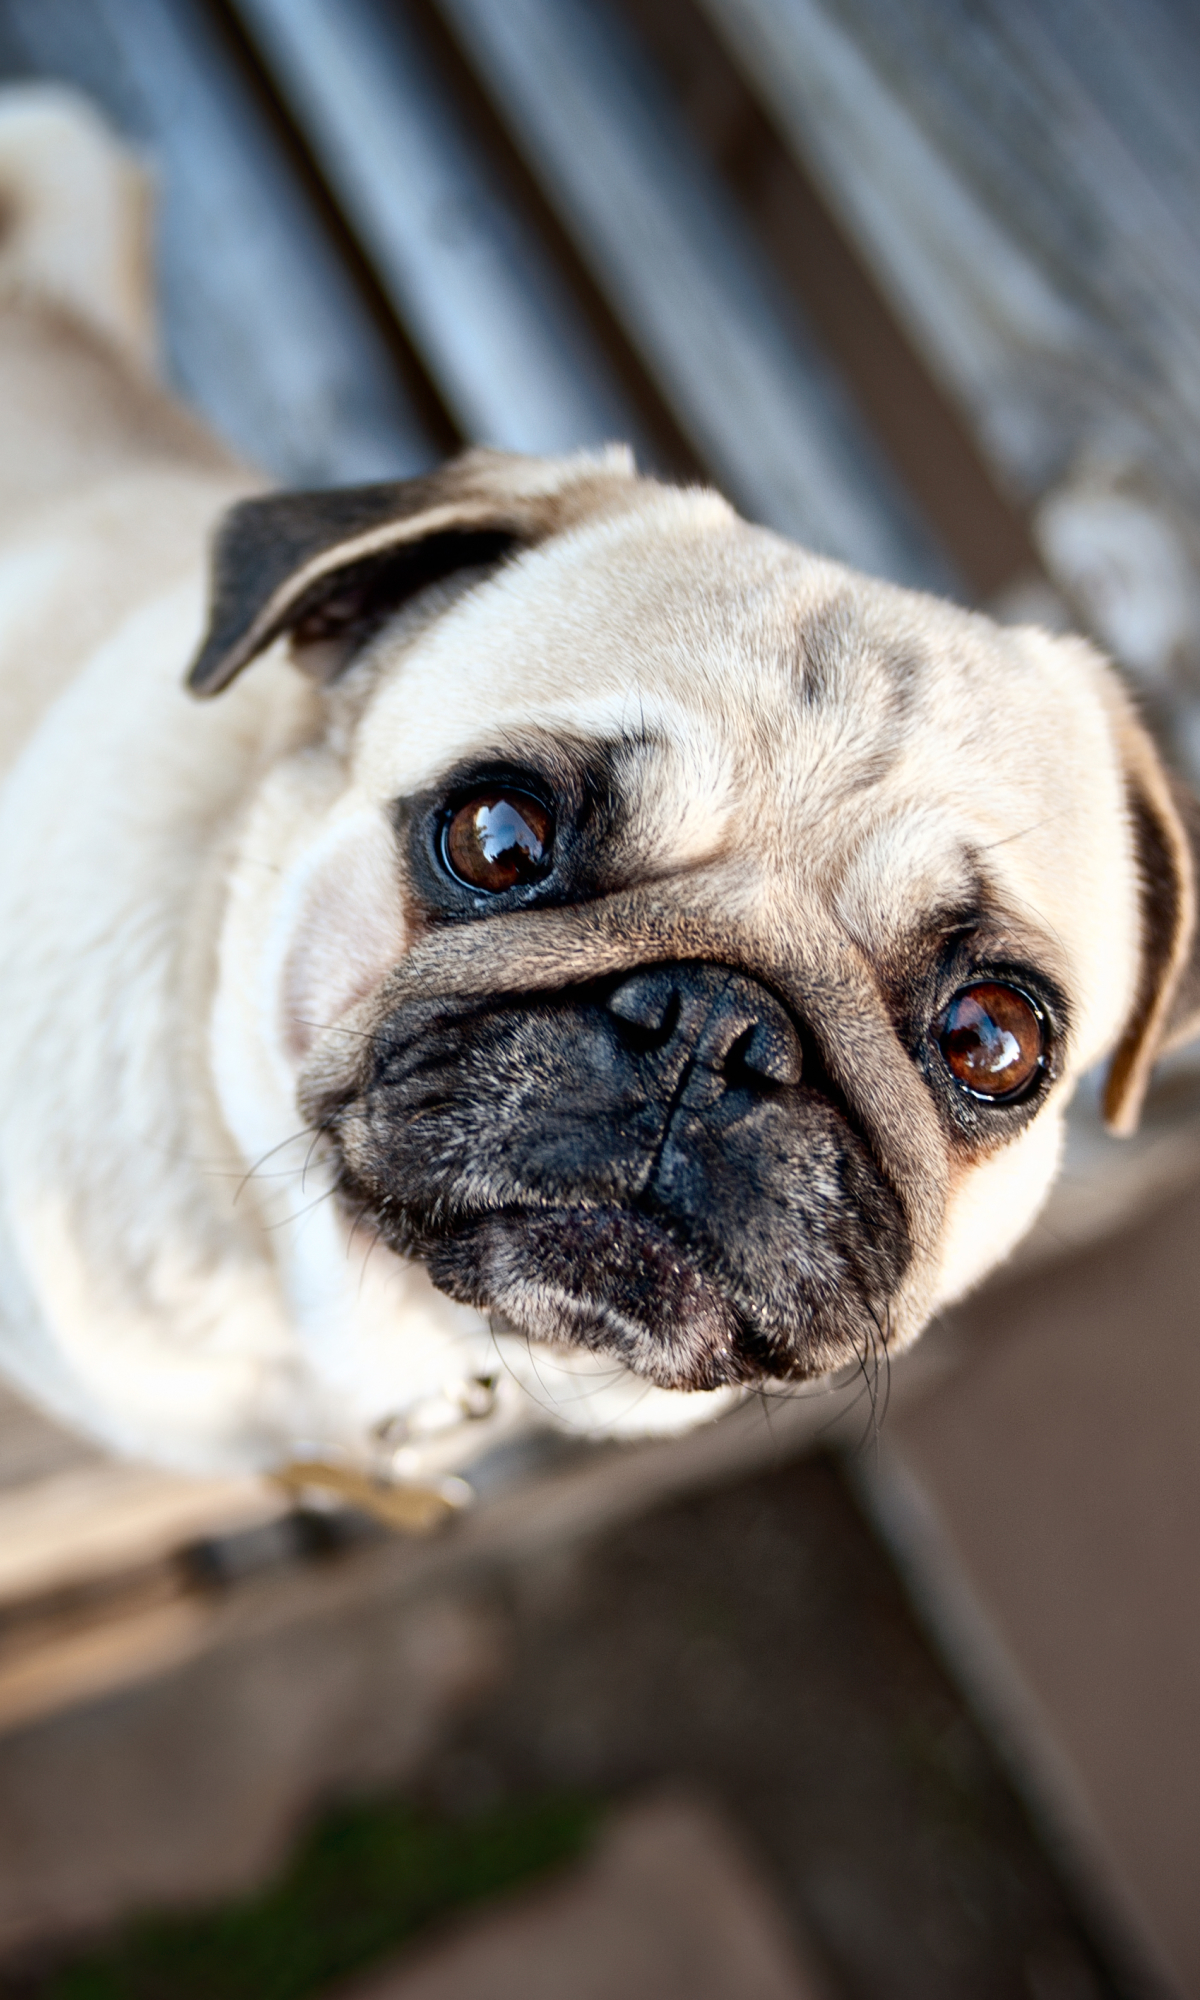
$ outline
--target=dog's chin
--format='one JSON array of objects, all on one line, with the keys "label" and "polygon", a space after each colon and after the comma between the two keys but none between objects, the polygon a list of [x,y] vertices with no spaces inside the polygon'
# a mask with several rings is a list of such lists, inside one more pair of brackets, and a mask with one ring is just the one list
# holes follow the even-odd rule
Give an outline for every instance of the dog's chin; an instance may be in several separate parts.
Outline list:
[{"label": "dog's chin", "polygon": [[697,1391],[756,1380],[761,1372],[743,1352],[744,1321],[736,1306],[653,1219],[618,1207],[563,1208],[491,1213],[424,1248],[424,1258],[435,1286],[456,1300],[502,1314],[519,1332],[540,1343],[586,1349],[613,1356],[642,1377],[663,1388]]}]

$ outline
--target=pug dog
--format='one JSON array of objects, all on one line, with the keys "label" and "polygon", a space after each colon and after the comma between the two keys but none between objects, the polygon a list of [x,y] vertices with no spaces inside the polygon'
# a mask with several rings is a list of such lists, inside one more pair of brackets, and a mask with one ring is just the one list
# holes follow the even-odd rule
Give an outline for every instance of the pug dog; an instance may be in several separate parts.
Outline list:
[{"label": "pug dog", "polygon": [[1054,1178],[1066,1106],[1082,1072],[1105,1059],[1109,1124],[1132,1128],[1153,1060],[1197,1024],[1194,820],[1110,666],[1083,640],[1016,628],[853,571],[742,520],[718,493],[641,478],[624,449],[547,461],[472,450],[431,476],[347,490],[268,493],[169,401],[148,372],[148,292],[126,162],[86,108],[45,93],[11,102],[0,124],[8,247],[0,250],[0,678],[9,758],[0,808],[0,1359],[26,1393],[111,1447],[198,1472],[379,1458],[401,1479],[459,1468],[507,1429],[537,1421],[599,1435],[680,1431],[755,1390],[779,1391],[905,1349],[933,1314],[997,1266],[1030,1227]]}]

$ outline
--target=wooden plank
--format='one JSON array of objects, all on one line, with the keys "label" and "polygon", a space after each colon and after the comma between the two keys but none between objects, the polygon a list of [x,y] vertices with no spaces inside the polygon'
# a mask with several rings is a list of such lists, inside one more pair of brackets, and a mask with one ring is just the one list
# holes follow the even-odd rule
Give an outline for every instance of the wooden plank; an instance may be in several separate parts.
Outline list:
[{"label": "wooden plank", "polygon": [[696,142],[733,194],[745,223],[845,379],[865,422],[980,602],[1037,575],[1041,567],[1023,512],[1002,489],[961,411],[923,359],[865,260],[790,147],[721,36],[692,0],[605,0],[628,22],[659,68]]},{"label": "wooden plank", "polygon": [[0,1491],[0,1608],[32,1596],[89,1583],[163,1559],[194,1540],[259,1526],[287,1511],[283,1497],[258,1479],[193,1479],[122,1461],[101,1459]]},{"label": "wooden plank", "polygon": [[56,1635],[53,1641],[0,1651],[0,1736],[50,1715],[156,1679],[194,1656],[215,1619],[214,1608],[197,1595],[179,1590],[159,1603],[133,1609],[120,1618],[108,1617]]},{"label": "wooden plank", "polygon": [[1200,776],[1200,722],[1192,693],[1200,673],[1200,32],[1195,15],[1155,0],[992,0],[951,23],[940,0],[919,0],[899,11],[886,0],[845,0],[835,10],[818,0],[699,0],[880,281],[933,370],[960,401],[996,467],[1034,510],[1035,530],[1048,567],[1096,633],[1136,675],[1174,749]]},{"label": "wooden plank", "polygon": [[634,436],[638,424],[577,309],[531,231],[498,192],[495,180],[402,9],[359,0],[235,0],[237,11],[291,108],[390,300],[465,435],[479,442],[540,454]]},{"label": "wooden plank", "polygon": [[1060,477],[1092,432],[1122,414],[1164,438],[1181,416],[1200,421],[1200,146],[1196,143],[1200,66],[1154,5],[1089,4],[1085,26],[1076,5],[1029,0],[976,10],[971,33],[947,34],[945,9],[920,2],[899,17],[885,4],[855,0],[833,12],[814,0],[701,0],[809,167],[888,283],[924,349],[966,397],[1000,461],[1026,492],[1035,496]]},{"label": "wooden plank", "polygon": [[752,245],[727,194],[699,154],[659,80],[614,15],[586,0],[439,0],[439,7],[500,111],[685,434],[731,496],[749,514],[822,549],[906,581],[946,586],[948,571],[860,424],[839,383]]},{"label": "wooden plank", "polygon": [[302,484],[403,475],[428,467],[438,454],[404,387],[389,348],[281,142],[203,0],[0,0],[0,73],[52,75],[87,91],[148,154],[160,188],[159,264],[169,370],[183,392],[237,449],[285,481]]},{"label": "wooden plank", "polygon": [[1052,370],[1075,355],[1084,334],[1056,284],[1005,229],[937,145],[890,76],[881,75],[844,21],[813,0],[701,0],[702,7],[728,41],[798,155],[853,238],[865,252],[921,349],[964,399],[993,455],[1027,493],[1041,490],[1061,457],[1068,405],[1030,419],[1034,391],[1021,375],[1021,362],[1040,354]]}]

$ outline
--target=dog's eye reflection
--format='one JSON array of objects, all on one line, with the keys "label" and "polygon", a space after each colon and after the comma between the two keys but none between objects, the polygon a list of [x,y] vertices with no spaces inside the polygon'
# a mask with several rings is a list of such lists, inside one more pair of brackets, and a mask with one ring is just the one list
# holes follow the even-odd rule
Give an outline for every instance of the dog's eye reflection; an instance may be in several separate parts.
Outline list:
[{"label": "dog's eye reflection", "polygon": [[512,790],[490,790],[478,794],[459,807],[446,822],[442,837],[443,860],[451,873],[468,886],[494,895],[543,878],[552,866],[553,819],[546,807],[531,795]]},{"label": "dog's eye reflection", "polygon": [[960,990],[934,1022],[934,1032],[942,1054],[955,1080],[974,1095],[1000,1101],[1025,1091],[1044,1062],[1045,1039],[1041,1015],[1029,998],[1013,986],[983,981]]}]

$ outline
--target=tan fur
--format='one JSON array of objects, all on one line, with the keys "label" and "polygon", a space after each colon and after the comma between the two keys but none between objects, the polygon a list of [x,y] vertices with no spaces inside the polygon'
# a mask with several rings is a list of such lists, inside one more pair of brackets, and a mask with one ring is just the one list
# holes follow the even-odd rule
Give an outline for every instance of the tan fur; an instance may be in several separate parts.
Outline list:
[{"label": "tan fur", "polygon": [[[1111,1116],[1128,1124],[1192,963],[1195,899],[1188,833],[1153,749],[1104,663],[1083,643],[1017,630],[854,574],[742,522],[718,496],[637,480],[623,456],[548,462],[475,455],[410,489],[390,520],[306,557],[248,613],[213,685],[241,676],[211,704],[190,701],[181,684],[205,623],[205,539],[227,507],[258,489],[146,376],[139,277],[117,251],[77,284],[73,257],[32,227],[44,153],[0,114],[0,185],[21,214],[0,317],[0,708],[10,766],[0,802],[0,1094],[0,1359],[33,1396],[116,1446],[196,1468],[276,1464],[300,1451],[365,1455],[384,1420],[403,1418],[401,1471],[458,1464],[503,1428],[544,1417],[586,1431],[680,1430],[738,1393],[656,1388],[596,1354],[544,1347],[435,1291],[422,1267],[371,1241],[333,1197],[336,1167],[307,1120],[356,1085],[372,1035],[410,1000],[541,994],[619,971],[669,963],[721,964],[758,980],[812,1030],[903,1211],[913,1251],[885,1331],[894,1349],[1003,1257],[1032,1221],[1055,1173],[1063,1110],[1082,1071],[1114,1052]],[[435,789],[463,757],[575,742],[631,743],[625,815],[603,886],[585,901],[446,927],[428,922],[395,840],[393,803]],[[982,894],[992,958],[1038,965],[1067,997],[1072,1020],[1057,1076],[1031,1122],[968,1140],[949,1129],[900,1029],[930,924]],[[500,566],[438,581],[386,621],[325,690],[296,670],[281,632],[328,574],[452,529],[511,531],[516,547]],[[138,231],[128,167],[84,114],[80,138],[121,244]],[[462,1385],[498,1376],[494,1414],[467,1423]]]}]

